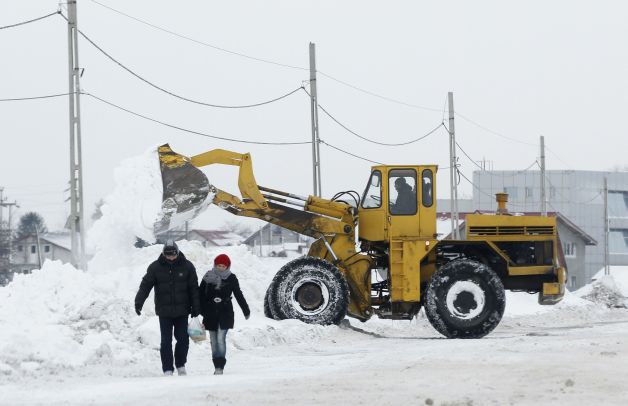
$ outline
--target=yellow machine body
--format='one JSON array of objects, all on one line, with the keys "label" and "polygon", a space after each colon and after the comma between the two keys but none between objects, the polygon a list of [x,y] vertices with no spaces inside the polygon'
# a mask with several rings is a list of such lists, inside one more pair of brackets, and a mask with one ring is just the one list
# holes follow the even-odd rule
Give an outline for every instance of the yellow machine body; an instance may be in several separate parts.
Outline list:
[{"label": "yellow machine body", "polygon": [[[174,153],[167,144],[159,148],[160,163],[164,182],[164,211],[171,213],[162,220],[159,228],[168,228],[168,222],[177,212],[177,204],[186,211],[205,196],[213,194],[212,203],[236,215],[257,218],[313,238],[308,256],[324,259],[335,266],[345,277],[349,290],[348,314],[364,321],[375,313],[385,318],[411,318],[418,312],[425,287],[436,270],[441,257],[448,252],[463,252],[482,257],[494,267],[507,288],[539,292],[541,303],[555,303],[563,297],[566,269],[560,264],[555,217],[469,214],[466,219],[466,238],[462,240],[438,240],[436,225],[436,165],[382,165],[374,167],[358,208],[343,202],[312,196],[304,197],[258,185],[254,176],[250,155],[217,149],[188,158]],[[241,196],[236,196],[210,185],[186,202],[176,190],[187,187],[188,179],[198,179],[198,168],[213,164],[240,166],[238,182]],[[541,255],[533,260],[517,258],[517,250],[525,251],[530,245]],[[372,284],[373,272],[387,278],[386,297],[382,295],[381,284]],[[374,289],[379,289],[379,295],[373,295]]]}]

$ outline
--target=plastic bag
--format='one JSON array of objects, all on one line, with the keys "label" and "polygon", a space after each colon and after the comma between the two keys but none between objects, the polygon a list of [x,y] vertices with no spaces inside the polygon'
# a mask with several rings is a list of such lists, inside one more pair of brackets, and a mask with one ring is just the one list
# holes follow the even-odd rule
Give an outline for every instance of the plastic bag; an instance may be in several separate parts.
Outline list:
[{"label": "plastic bag", "polygon": [[197,343],[203,341],[207,339],[206,335],[206,331],[204,327],[198,318],[199,317],[195,317],[190,319],[187,330],[188,334],[193,341]]}]

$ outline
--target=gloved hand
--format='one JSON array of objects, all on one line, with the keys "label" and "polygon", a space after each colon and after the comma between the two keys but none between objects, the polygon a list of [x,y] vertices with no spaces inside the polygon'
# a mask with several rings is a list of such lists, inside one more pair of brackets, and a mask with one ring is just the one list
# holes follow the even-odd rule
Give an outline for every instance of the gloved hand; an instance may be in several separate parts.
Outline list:
[{"label": "gloved hand", "polygon": [[139,316],[141,315],[141,308],[137,307],[135,309],[136,314]]},{"label": "gloved hand", "polygon": [[250,313],[246,315],[245,314],[245,318],[247,321],[250,317]]}]

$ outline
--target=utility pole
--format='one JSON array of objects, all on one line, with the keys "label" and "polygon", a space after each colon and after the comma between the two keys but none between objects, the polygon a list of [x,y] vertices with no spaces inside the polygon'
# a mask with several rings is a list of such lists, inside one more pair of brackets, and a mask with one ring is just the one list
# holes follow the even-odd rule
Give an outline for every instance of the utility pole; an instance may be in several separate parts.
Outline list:
[{"label": "utility pole", "polygon": [[544,136],[541,135],[540,138],[540,186],[540,206],[541,216],[547,216],[546,199],[546,188],[545,181],[546,177],[545,164],[545,157]]},{"label": "utility pole", "polygon": [[87,266],[85,260],[85,234],[84,229],[82,155],[81,138],[80,107],[80,72],[78,52],[77,4],[77,0],[67,0],[68,18],[68,45],[69,89],[69,115],[70,137],[70,190],[71,212],[69,220],[71,235],[72,262],[75,267],[86,270]]},{"label": "utility pole", "polygon": [[310,87],[311,109],[312,144],[313,174],[313,194],[316,196],[321,197],[322,193],[321,188],[321,175],[320,152],[320,143],[318,119],[318,106],[317,91],[315,47],[315,43],[309,43],[309,50],[310,74]]},{"label": "utility pole", "polygon": [[448,92],[449,125],[450,157],[450,185],[451,207],[451,217],[452,237],[457,240],[460,239],[459,230],[458,204],[456,174],[457,166],[456,149],[455,134],[454,111],[453,92]]},{"label": "utility pole", "polygon": [[604,189],[603,193],[604,201],[604,275],[610,275],[610,264],[609,257],[610,259],[609,250],[609,229],[608,206],[608,186],[607,179],[605,176],[604,181]]}]

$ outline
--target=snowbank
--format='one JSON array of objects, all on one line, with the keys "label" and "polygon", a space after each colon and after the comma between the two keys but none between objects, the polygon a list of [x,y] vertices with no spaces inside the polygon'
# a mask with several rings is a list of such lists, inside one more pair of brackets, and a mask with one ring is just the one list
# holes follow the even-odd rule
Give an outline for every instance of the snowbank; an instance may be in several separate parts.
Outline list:
[{"label": "snowbank", "polygon": [[579,297],[589,301],[609,307],[609,308],[628,307],[628,267],[622,266],[611,267],[609,275],[605,275],[603,269],[598,272],[592,279],[592,283],[586,285],[574,293]]},{"label": "snowbank", "polygon": [[109,268],[113,265],[123,265],[138,237],[150,243],[156,241],[153,232],[153,225],[160,214],[163,189],[157,151],[157,147],[152,147],[143,154],[123,161],[114,173],[116,187],[112,193],[106,197],[101,209],[103,216],[97,220],[89,231],[87,237],[88,247],[96,254],[90,265],[100,270]]}]

